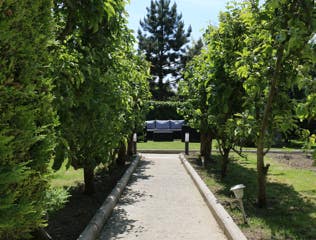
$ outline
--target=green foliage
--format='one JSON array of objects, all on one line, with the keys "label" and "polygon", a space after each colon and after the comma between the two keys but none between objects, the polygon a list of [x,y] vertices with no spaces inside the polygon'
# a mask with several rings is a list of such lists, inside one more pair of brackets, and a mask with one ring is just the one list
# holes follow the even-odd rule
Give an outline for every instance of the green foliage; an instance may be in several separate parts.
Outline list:
[{"label": "green foliage", "polygon": [[[269,149],[276,134],[281,133],[288,133],[297,127],[297,118],[295,112],[297,108],[297,102],[303,99],[293,97],[294,90],[307,90],[303,83],[309,83],[309,89],[315,89],[311,72],[311,67],[315,58],[314,54],[315,22],[315,10],[314,1],[310,0],[298,1],[285,1],[281,0],[267,1],[261,5],[256,1],[249,0],[241,3],[233,3],[228,6],[228,10],[220,15],[220,23],[218,29],[210,26],[204,37],[205,49],[187,65],[185,79],[180,86],[180,92],[187,101],[181,111],[185,118],[190,120],[191,124],[203,128],[214,129],[213,133],[219,140],[219,147],[227,150],[233,147],[236,142],[250,134],[254,137],[258,148],[258,169],[259,203],[262,207],[266,203],[265,194],[265,184],[268,167],[264,163],[265,148]],[[305,91],[310,94],[297,110],[302,118],[314,115],[314,92]]]},{"label": "green foliage", "polygon": [[192,46],[188,46],[186,52],[184,59],[184,66],[195,57],[195,56],[200,54],[203,47],[203,42],[201,38],[199,38],[199,40],[195,42],[194,40],[191,45]]},{"label": "green foliage", "polygon": [[245,135],[244,128],[240,127],[235,114],[242,111],[242,97],[244,93],[243,86],[243,79],[236,74],[237,69],[234,64],[239,58],[238,52],[243,48],[243,40],[245,31],[245,27],[240,18],[240,9],[236,7],[228,11],[220,14],[220,23],[218,28],[210,26],[204,35],[205,46],[199,55],[192,59],[186,67],[185,81],[180,84],[180,92],[186,101],[185,107],[181,110],[189,120],[193,126],[198,127],[203,131],[211,129],[213,137],[218,140],[220,150],[226,149],[228,151],[237,145],[241,145],[241,135]]},{"label": "green foliage", "polygon": [[303,101],[297,106],[296,113],[300,120],[308,119],[309,120],[316,119],[316,94],[313,92],[311,92],[307,97],[305,101]]},{"label": "green foliage", "polygon": [[48,214],[53,213],[62,208],[67,202],[70,195],[66,189],[62,187],[56,188],[52,188],[51,186],[46,193],[46,200],[47,204],[46,209],[48,213]]},{"label": "green foliage", "polygon": [[242,16],[243,21],[247,23],[247,29],[248,33],[244,43],[248,44],[239,52],[240,58],[236,63],[238,76],[245,77],[244,88],[246,93],[245,104],[256,121],[255,129],[258,136],[264,124],[265,132],[264,141],[272,143],[269,139],[273,138],[275,132],[282,132],[286,133],[296,128],[296,116],[295,111],[297,102],[289,93],[295,88],[302,85],[302,81],[307,81],[311,77],[307,73],[310,62],[310,52],[308,42],[310,38],[313,26],[311,22],[314,17],[312,12],[314,7],[313,1],[306,0],[300,3],[277,1],[270,1],[263,5],[260,9],[250,2],[245,4]]},{"label": "green foliage", "polygon": [[245,94],[245,106],[256,121],[253,127],[256,133],[257,157],[258,185],[258,202],[261,207],[266,206],[266,177],[268,172],[269,166],[264,164],[264,155],[269,149],[273,141],[275,134],[279,132],[287,133],[297,127],[295,112],[297,101],[288,94],[297,86],[302,86],[303,76],[308,76],[307,71],[313,60],[312,50],[309,44],[310,39],[315,29],[315,8],[313,0],[295,1],[287,1],[277,0],[273,1],[268,1],[259,8],[258,2],[245,0],[241,17],[246,24],[247,28],[247,36],[244,41],[246,45],[239,53],[241,58],[236,62],[237,72],[239,76],[245,78],[244,84]]},{"label": "green foliage", "polygon": [[150,109],[146,116],[147,121],[148,120],[174,120],[183,119],[183,117],[177,113],[177,109],[181,107],[182,103],[178,101],[153,101],[149,101],[148,103],[150,107]]},{"label": "green foliage", "polygon": [[170,0],[151,0],[151,5],[147,9],[146,17],[140,23],[142,30],[138,30],[139,50],[141,52],[145,52],[146,60],[151,63],[151,68],[150,89],[155,100],[166,100],[174,95],[172,88],[182,76],[181,72],[184,66],[185,58],[185,45],[188,43],[191,31],[191,27],[185,32],[182,15],[177,13],[177,6],[175,2],[171,7],[170,4]]},{"label": "green foliage", "polygon": [[[57,149],[57,156],[54,166],[59,168],[66,157],[74,168],[83,168],[89,171],[91,184],[94,168],[100,163],[110,161],[113,149],[117,147],[120,141],[126,139],[144,119],[145,99],[149,98],[147,81],[148,65],[141,57],[136,55],[133,49],[134,40],[130,31],[127,27],[127,23],[125,11],[125,1],[100,1],[91,3],[67,1],[63,4],[56,3],[55,8],[56,20],[60,29],[59,34],[61,40],[57,43],[57,49],[54,53],[56,57],[55,73],[56,77],[56,105],[61,124],[59,131],[59,145]],[[101,2],[107,8],[100,8]],[[94,8],[100,11],[92,14]],[[85,173],[86,185],[88,180]]]},{"label": "green foliage", "polygon": [[52,107],[52,80],[48,74],[51,61],[48,50],[53,38],[52,32],[53,22],[51,11],[52,4],[50,0],[20,1],[10,0],[12,1],[0,1],[0,48],[1,52],[0,61],[0,108],[1,112],[0,123],[0,225],[0,239],[9,239],[28,238],[31,231],[37,228],[44,226],[45,222],[43,218],[46,212],[45,194],[48,186],[47,181],[47,166],[52,157],[52,151],[55,145],[55,137],[54,128],[57,124],[56,115]]}]

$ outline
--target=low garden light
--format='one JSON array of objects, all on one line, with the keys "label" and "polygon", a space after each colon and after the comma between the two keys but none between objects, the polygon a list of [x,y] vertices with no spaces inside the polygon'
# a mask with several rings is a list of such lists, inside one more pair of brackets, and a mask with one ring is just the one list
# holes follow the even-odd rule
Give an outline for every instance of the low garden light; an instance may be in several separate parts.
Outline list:
[{"label": "low garden light", "polygon": [[134,133],[133,136],[133,154],[137,154],[137,133]]},{"label": "low garden light", "polygon": [[243,215],[244,222],[247,224],[248,224],[244,208],[242,199],[244,195],[244,191],[245,185],[241,184],[239,184],[234,186],[229,190],[233,192],[240,205],[241,210]]},{"label": "low garden light", "polygon": [[189,133],[185,133],[185,154],[188,155],[189,155]]},{"label": "low garden light", "polygon": [[133,142],[137,142],[137,133],[134,133],[133,136]]}]

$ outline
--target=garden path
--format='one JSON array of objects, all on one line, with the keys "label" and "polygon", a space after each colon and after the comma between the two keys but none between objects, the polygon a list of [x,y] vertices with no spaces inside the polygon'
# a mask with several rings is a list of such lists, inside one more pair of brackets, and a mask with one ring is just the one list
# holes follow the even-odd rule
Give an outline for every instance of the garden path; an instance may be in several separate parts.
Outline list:
[{"label": "garden path", "polygon": [[132,176],[117,205],[113,211],[112,215],[102,230],[99,240],[114,240],[118,239],[131,240],[137,239],[140,240],[181,240],[197,239],[202,240],[217,240],[227,239],[211,213],[199,192],[185,169],[182,165],[178,155],[172,154],[144,154],[135,172]]}]

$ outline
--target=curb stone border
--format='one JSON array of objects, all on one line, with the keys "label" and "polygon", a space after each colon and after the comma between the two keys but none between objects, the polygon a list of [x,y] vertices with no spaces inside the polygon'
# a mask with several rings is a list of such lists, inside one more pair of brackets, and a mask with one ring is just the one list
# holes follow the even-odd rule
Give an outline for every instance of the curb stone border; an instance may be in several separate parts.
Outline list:
[{"label": "curb stone border", "polygon": [[180,153],[180,159],[182,163],[194,182],[214,216],[216,220],[224,232],[228,239],[233,240],[247,240],[246,236],[242,232],[233,220],[232,218],[224,208],[218,201],[214,195],[209,189],[191,165],[186,159],[184,155]]},{"label": "curb stone border", "polygon": [[112,211],[116,204],[119,198],[126,186],[132,174],[135,170],[138,164],[141,157],[138,155],[133,161],[122,177],[113,189],[101,206],[97,211],[84,230],[76,240],[95,240],[99,235],[106,221],[111,215]]}]

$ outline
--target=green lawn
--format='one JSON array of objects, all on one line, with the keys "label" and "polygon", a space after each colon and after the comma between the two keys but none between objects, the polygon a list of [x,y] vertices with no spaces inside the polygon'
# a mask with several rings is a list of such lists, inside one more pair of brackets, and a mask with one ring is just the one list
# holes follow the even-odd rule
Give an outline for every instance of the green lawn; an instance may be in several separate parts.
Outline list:
[{"label": "green lawn", "polygon": [[[177,141],[167,142],[156,142],[152,141],[142,142],[137,143],[137,146],[139,150],[184,150],[184,143],[179,140],[175,140]],[[274,149],[278,149],[290,152],[293,150],[302,150],[303,144],[302,142],[296,141],[292,141],[291,140],[289,146],[281,148],[271,148]],[[190,143],[189,145],[189,149],[192,150],[199,150],[200,148],[200,143]],[[218,145],[217,144],[216,140],[213,140],[212,144],[213,149],[216,149]],[[245,147],[244,150],[256,150],[256,148],[252,147]],[[316,145],[312,145],[312,149],[316,149]]]},{"label": "green lawn", "polygon": [[[220,178],[220,164],[219,157],[215,156],[217,163],[205,169],[197,165],[195,160],[191,156],[191,162],[212,191],[231,214],[235,220],[250,239],[272,239],[276,240],[295,239],[316,239],[316,172],[311,170],[305,170],[290,168],[289,166],[281,164],[271,159],[266,159],[271,165],[268,177],[267,191],[268,197],[268,205],[267,209],[257,209],[256,204],[256,159],[254,154],[248,154],[248,159],[243,159],[235,155],[233,160],[230,164],[227,178],[222,181]],[[245,196],[244,200],[246,213],[249,217],[249,226],[242,223],[242,215],[233,200],[232,194],[229,189],[234,185],[242,183],[246,185]]]},{"label": "green lawn", "polygon": [[[152,141],[142,142],[137,143],[137,148],[140,150],[147,150],[151,149],[156,150],[183,150],[184,152],[185,147],[185,143],[178,140],[176,141],[170,142],[156,142]],[[200,148],[200,143],[190,143],[189,145],[189,149],[192,150],[199,150]]]},{"label": "green lawn", "polygon": [[78,185],[79,183],[83,183],[83,169],[80,169],[76,170],[72,167],[69,167],[67,170],[65,164],[63,164],[61,168],[58,171],[52,172],[51,177],[51,186],[54,187],[70,187]]}]

